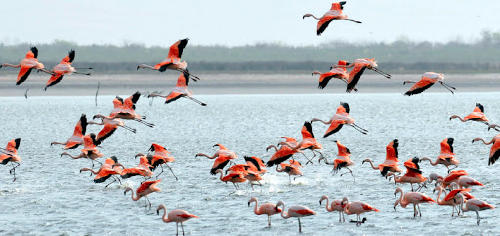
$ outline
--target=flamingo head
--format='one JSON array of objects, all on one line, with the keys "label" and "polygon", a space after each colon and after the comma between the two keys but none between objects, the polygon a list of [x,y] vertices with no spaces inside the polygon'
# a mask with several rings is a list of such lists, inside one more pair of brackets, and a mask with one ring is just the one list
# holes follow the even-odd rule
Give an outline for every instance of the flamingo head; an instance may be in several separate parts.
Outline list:
[{"label": "flamingo head", "polygon": [[253,202],[257,202],[257,198],[256,197],[252,197],[248,202],[248,207],[250,207],[250,204]]},{"label": "flamingo head", "polygon": [[320,206],[322,204],[322,200],[323,201],[327,199],[329,198],[325,195],[323,195],[319,201]]},{"label": "flamingo head", "polygon": [[394,193],[395,198],[398,192],[401,193],[404,191],[399,187],[397,188],[396,189]]}]

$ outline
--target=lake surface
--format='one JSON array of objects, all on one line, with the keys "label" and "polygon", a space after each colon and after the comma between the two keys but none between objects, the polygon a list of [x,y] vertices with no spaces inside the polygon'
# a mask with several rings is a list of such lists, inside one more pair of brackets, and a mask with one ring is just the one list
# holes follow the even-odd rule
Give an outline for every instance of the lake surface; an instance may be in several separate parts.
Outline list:
[{"label": "lake surface", "polygon": [[[195,97],[209,104],[204,108],[184,98],[167,105],[157,98],[151,107],[146,99],[142,97],[135,110],[157,126],[151,129],[135,121],[128,121],[127,125],[138,128],[137,135],[121,129],[103,143],[101,151],[108,157],[114,155],[126,166],[135,166],[139,161],[133,158],[137,152],[145,152],[153,142],[165,145],[177,159],[171,166],[179,178],[178,182],[166,171],[159,186],[163,191],[149,196],[154,208],[145,211],[143,200],[135,202],[122,194],[126,186],[137,188],[143,178],[135,177],[122,181],[123,186],[113,185],[105,189],[103,184],[94,184],[88,173],[79,173],[79,168],[90,167],[90,161],[85,159],[76,160],[58,156],[63,150],[58,146],[49,146],[52,141],[65,141],[73,133],[73,128],[81,113],[86,113],[89,118],[98,113],[107,114],[111,111],[113,96],[100,96],[97,108],[92,97],[31,97],[27,100],[20,97],[0,97],[0,121],[2,128],[0,143],[2,147],[12,138],[21,137],[22,141],[19,152],[24,161],[17,171],[17,181],[13,183],[8,166],[0,166],[1,235],[127,235],[150,234],[175,235],[175,223],[164,224],[155,211],[157,205],[164,204],[171,210],[179,207],[201,217],[186,222],[185,229],[187,235],[262,235],[297,234],[298,227],[296,218],[284,219],[277,215],[272,217],[273,227],[267,228],[267,216],[256,216],[246,202],[252,197],[258,197],[261,202],[284,200],[286,208],[291,205],[305,205],[316,211],[317,215],[302,219],[304,235],[377,235],[381,234],[430,235],[500,235],[497,209],[480,212],[482,218],[481,225],[477,227],[475,212],[467,212],[464,217],[451,217],[451,206],[422,205],[422,218],[413,219],[413,207],[393,209],[395,186],[366,165],[361,165],[362,159],[372,158],[376,164],[385,159],[385,147],[394,137],[400,140],[399,154],[401,163],[414,156],[429,156],[434,160],[439,153],[439,142],[446,137],[455,137],[455,151],[463,169],[486,186],[473,189],[472,194],[496,206],[500,205],[499,163],[487,166],[490,146],[470,142],[474,137],[481,137],[490,140],[497,132],[487,130],[485,124],[447,120],[451,114],[466,115],[473,111],[476,101],[482,103],[490,120],[500,122],[500,93],[428,93],[406,98],[397,92],[384,94],[202,95]],[[340,132],[325,139],[321,138],[327,126],[320,123],[313,123],[314,132],[324,147],[323,153],[332,160],[338,151],[333,140],[339,140],[351,150],[356,182],[348,175],[331,175],[331,166],[316,163],[303,167],[304,177],[297,178],[290,186],[287,175],[268,168],[263,187],[256,186],[254,192],[245,182],[237,192],[231,184],[225,184],[209,173],[213,160],[193,157],[199,152],[211,154],[217,149],[211,147],[219,142],[240,155],[236,163],[243,163],[243,155],[258,156],[267,161],[273,153],[264,151],[267,146],[278,142],[280,136],[300,137],[300,130],[304,122],[314,117],[326,120],[333,115],[340,101],[348,102],[358,125],[369,130],[369,135],[362,135],[350,127],[344,127]],[[338,223],[338,213],[328,213],[317,203],[324,193],[335,200],[346,196],[352,201],[364,201],[382,211],[365,215],[369,221],[358,228],[350,223]],[[426,177],[433,172],[446,176],[446,167],[431,166],[425,162],[420,165]],[[87,133],[100,131],[100,127],[89,126]],[[430,186],[425,192],[435,198]],[[410,189],[410,185],[403,185],[405,191]],[[78,155],[79,149],[70,152]],[[356,218],[350,215],[347,220]]]}]

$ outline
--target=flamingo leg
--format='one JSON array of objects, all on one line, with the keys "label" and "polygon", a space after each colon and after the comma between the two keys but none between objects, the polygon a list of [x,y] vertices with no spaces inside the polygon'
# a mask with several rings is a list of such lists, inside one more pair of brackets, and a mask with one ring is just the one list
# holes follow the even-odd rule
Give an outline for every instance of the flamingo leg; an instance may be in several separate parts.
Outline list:
[{"label": "flamingo leg", "polygon": [[[165,164],[169,169],[175,178],[177,182],[178,180],[178,178],[174,173],[171,167],[167,164]],[[162,166],[162,170],[163,172],[163,168]]]},{"label": "flamingo leg", "polygon": [[190,96],[184,96],[187,98],[201,105],[202,106],[206,106],[207,104],[200,101]]},{"label": "flamingo leg", "polygon": [[345,174],[350,173],[353,178],[353,179],[355,183],[355,178],[351,169],[347,167],[344,167],[350,172],[346,172],[340,175],[341,176],[343,176]]},{"label": "flamingo leg", "polygon": [[476,209],[475,213],[476,211],[477,219],[477,225],[481,224],[480,223],[480,217],[478,212]]},{"label": "flamingo leg", "polygon": [[180,223],[176,222],[176,235],[178,236],[178,224]]},{"label": "flamingo leg", "polygon": [[299,233],[301,233],[302,232],[302,228],[301,224],[300,217],[298,217],[299,229]]},{"label": "flamingo leg", "polygon": [[351,21],[357,23],[361,23],[363,22],[351,19],[343,19],[346,20]]},{"label": "flamingo leg", "polygon": [[271,227],[271,218],[269,214],[268,217],[268,227]]},{"label": "flamingo leg", "polygon": [[414,219],[417,215],[417,211],[416,206],[417,205],[413,204],[414,212]]},{"label": "flamingo leg", "polygon": [[419,205],[419,204],[416,205],[417,207],[420,218],[422,215],[421,216],[421,211]]},{"label": "flamingo leg", "polygon": [[450,87],[446,86],[444,82],[440,81],[440,84],[453,94],[454,94],[454,92],[451,88],[450,90]]},{"label": "flamingo leg", "polygon": [[390,79],[392,76],[390,74],[386,73],[375,67],[374,67],[370,69],[382,75],[388,79]]},{"label": "flamingo leg", "polygon": [[113,178],[113,181],[107,184],[105,187],[106,188],[113,183],[116,182],[116,179]]},{"label": "flamingo leg", "polygon": [[182,221],[181,224],[181,225],[183,236],[185,235]]}]

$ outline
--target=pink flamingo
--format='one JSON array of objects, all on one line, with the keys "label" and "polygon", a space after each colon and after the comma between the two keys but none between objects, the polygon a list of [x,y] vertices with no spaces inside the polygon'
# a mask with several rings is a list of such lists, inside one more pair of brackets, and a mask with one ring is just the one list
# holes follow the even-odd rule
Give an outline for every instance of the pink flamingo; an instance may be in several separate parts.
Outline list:
[{"label": "pink flamingo", "polygon": [[302,231],[302,228],[300,218],[315,215],[317,214],[312,210],[307,207],[298,205],[289,207],[289,208],[286,214],[285,211],[285,206],[284,202],[280,200],[276,205],[276,207],[282,206],[283,208],[282,209],[281,216],[286,219],[292,217],[294,217],[298,219],[299,227],[299,233],[303,232]]},{"label": "pink flamingo", "polygon": [[476,180],[468,176],[460,176],[457,180],[456,182],[459,186],[459,188],[467,188],[471,186],[484,186],[483,184]]},{"label": "pink flamingo", "polygon": [[339,222],[345,222],[344,210],[345,208],[344,202],[347,202],[347,198],[343,197],[345,198],[341,200],[334,200],[332,201],[330,207],[329,204],[329,200],[328,196],[324,195],[323,195],[319,201],[320,206],[322,203],[322,201],[326,200],[326,204],[325,207],[328,212],[338,211],[339,213]]},{"label": "pink flamingo", "polygon": [[[457,197],[462,200],[461,203],[461,208],[463,212],[471,211],[475,211],[477,216],[477,225],[481,224],[480,223],[480,220],[479,211],[491,209],[492,209],[496,208],[494,206],[484,201],[476,199],[472,199],[465,201],[464,198],[463,194],[459,193],[458,195],[457,193]],[[464,202],[466,202],[465,206],[464,207]]]},{"label": "pink flamingo", "polygon": [[401,207],[405,208],[409,204],[413,204],[414,212],[414,219],[418,214],[421,218],[421,212],[419,206],[419,204],[424,203],[431,203],[435,202],[434,200],[423,193],[417,192],[410,192],[404,193],[402,189],[398,187],[394,193],[396,197],[397,193],[400,193],[400,197],[394,204],[394,210],[396,210],[397,204],[401,205]]},{"label": "pink flamingo", "polygon": [[168,223],[172,222],[176,222],[176,235],[178,235],[178,226],[180,222],[182,230],[183,235],[185,235],[183,226],[183,222],[184,222],[193,218],[199,218],[198,216],[191,214],[185,210],[177,209],[170,211],[167,217],[167,210],[164,204],[162,204],[158,206],[157,211],[158,216],[160,211],[160,210],[164,210],[164,212],[162,218],[163,222]]},{"label": "pink flamingo", "polygon": [[361,214],[372,211],[379,212],[379,210],[373,207],[366,203],[358,201],[354,202],[349,202],[348,198],[344,197],[342,201],[342,203],[344,206],[344,210],[345,214],[350,215],[355,214],[357,215],[357,219],[355,222],[358,226],[365,221],[365,219],[361,220],[360,217]]},{"label": "pink flamingo", "polygon": [[248,202],[248,208],[252,202],[255,202],[254,212],[256,215],[260,215],[265,214],[268,216],[268,227],[271,227],[271,216],[279,213],[283,210],[279,209],[276,204],[270,203],[269,202],[262,204],[259,207],[258,203],[258,199],[256,197],[252,197]]},{"label": "pink flamingo", "polygon": [[444,188],[440,186],[436,186],[433,192],[438,191],[438,194],[436,200],[437,204],[443,206],[452,206],[452,215],[451,215],[453,218],[455,210],[457,210],[457,214],[459,214],[459,210],[455,207],[459,204],[457,204],[455,199],[445,200],[446,196],[442,199],[440,199],[440,197],[444,190]]},{"label": "pink flamingo", "polygon": [[[157,185],[161,182],[161,178],[157,180],[151,181],[146,181],[141,184],[139,188],[137,188],[135,196],[132,188],[128,187],[125,189],[124,194],[125,196],[128,191],[132,191],[131,197],[133,201],[138,201],[140,198],[145,197],[145,198],[148,204],[149,202],[149,206],[151,209],[151,203],[148,198],[147,196],[152,193],[155,192],[160,192],[161,190]],[[147,207],[147,204],[144,206]]]}]

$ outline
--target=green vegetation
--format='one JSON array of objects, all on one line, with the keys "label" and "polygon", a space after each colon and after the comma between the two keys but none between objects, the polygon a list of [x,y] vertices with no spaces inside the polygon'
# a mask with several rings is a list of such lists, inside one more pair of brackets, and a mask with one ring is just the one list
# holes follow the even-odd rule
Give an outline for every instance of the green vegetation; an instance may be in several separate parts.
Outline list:
[{"label": "green vegetation", "polygon": [[[407,40],[400,40],[390,43],[379,43],[357,44],[335,41],[317,46],[296,47],[277,44],[260,44],[236,47],[214,46],[200,46],[188,45],[184,52],[183,58],[189,62],[191,70],[204,71],[218,71],[222,72],[235,71],[251,72],[296,71],[327,70],[330,64],[340,59],[346,59],[351,60],[356,58],[375,57],[380,67],[396,72],[407,72],[429,70],[434,70],[442,72],[464,71],[477,72],[500,72],[500,32],[489,32],[485,31],[479,40],[473,43],[467,43],[456,41],[445,43],[415,42]],[[160,47],[147,47],[137,44],[129,44],[121,46],[109,45],[79,45],[65,41],[56,41],[49,44],[38,44],[39,58],[47,67],[51,67],[63,58],[69,49],[75,49],[77,53],[75,64],[82,66],[93,66],[96,70],[108,72],[130,72],[135,70],[137,64],[142,63],[154,64],[162,60],[168,54],[168,48]],[[8,45],[0,44],[0,62],[18,62],[24,55],[31,44],[21,43],[16,45]]]}]

